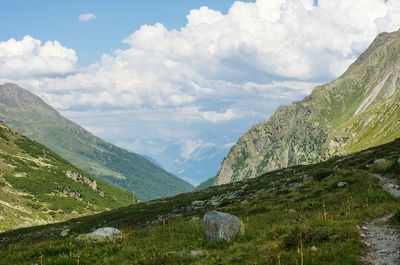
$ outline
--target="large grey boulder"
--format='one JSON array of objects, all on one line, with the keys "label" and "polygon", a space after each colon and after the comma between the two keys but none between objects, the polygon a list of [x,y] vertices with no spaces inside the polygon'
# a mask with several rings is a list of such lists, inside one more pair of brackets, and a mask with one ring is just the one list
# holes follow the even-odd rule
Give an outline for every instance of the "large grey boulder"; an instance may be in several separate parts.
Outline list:
[{"label": "large grey boulder", "polygon": [[203,218],[203,221],[205,230],[205,234],[207,241],[212,242],[220,241],[220,240],[228,242],[232,242],[241,231],[241,222],[239,218],[233,215],[228,214],[216,211],[212,211],[206,213]]},{"label": "large grey boulder", "polygon": [[96,240],[108,239],[118,237],[121,233],[121,231],[115,228],[111,227],[103,227],[105,228],[100,228],[91,233],[83,234],[80,235],[76,238],[79,240],[91,239]]}]

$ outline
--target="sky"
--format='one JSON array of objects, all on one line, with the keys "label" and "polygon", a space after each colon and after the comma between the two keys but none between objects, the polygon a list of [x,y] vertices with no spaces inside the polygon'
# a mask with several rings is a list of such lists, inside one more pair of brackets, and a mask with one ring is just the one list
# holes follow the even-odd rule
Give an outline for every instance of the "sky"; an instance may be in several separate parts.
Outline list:
[{"label": "sky", "polygon": [[[179,146],[175,163],[195,159],[191,155],[196,153],[196,159],[200,159],[198,150],[214,148],[220,150],[217,160],[221,160],[240,136],[254,124],[267,118],[281,105],[303,98],[318,84],[330,81],[343,73],[381,32],[398,30],[400,26],[400,2],[395,0],[318,0],[266,0],[244,1],[203,0],[101,1],[36,1],[2,0],[0,12],[0,83],[13,82],[37,94],[63,114],[95,134],[122,147],[162,160],[162,153],[172,146]],[[198,182],[210,176],[206,174],[203,179],[193,180]]]}]

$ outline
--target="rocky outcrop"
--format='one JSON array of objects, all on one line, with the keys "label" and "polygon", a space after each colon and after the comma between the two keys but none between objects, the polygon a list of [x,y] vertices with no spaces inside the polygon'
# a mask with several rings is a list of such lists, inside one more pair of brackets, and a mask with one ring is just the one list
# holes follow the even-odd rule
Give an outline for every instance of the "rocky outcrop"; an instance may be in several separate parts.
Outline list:
[{"label": "rocky outcrop", "polygon": [[75,181],[76,182],[82,183],[88,186],[93,190],[97,190],[97,182],[94,180],[92,180],[76,172],[68,171],[65,173],[67,177]]},{"label": "rocky outcrop", "polygon": [[[386,133],[376,128],[375,140],[362,141],[368,136],[367,131],[357,129],[363,126],[369,126],[367,118],[363,119],[363,124],[359,124],[354,121],[347,123],[355,117],[359,117],[372,109],[381,102],[392,99],[400,89],[400,45],[400,32],[380,34],[367,50],[360,57],[340,78],[328,84],[315,88],[313,92],[303,100],[286,106],[280,107],[270,119],[256,125],[240,138],[238,142],[231,150],[223,162],[220,170],[215,178],[214,185],[219,185],[254,177],[258,176],[267,172],[284,168],[294,165],[316,163],[334,155],[345,154],[392,141],[395,136],[400,137],[400,130],[391,130]],[[395,107],[399,100],[393,100],[382,109],[376,110],[376,115],[373,122],[386,128],[384,124],[400,125],[399,113],[382,119],[383,112],[389,111],[393,114],[399,109]]]}]

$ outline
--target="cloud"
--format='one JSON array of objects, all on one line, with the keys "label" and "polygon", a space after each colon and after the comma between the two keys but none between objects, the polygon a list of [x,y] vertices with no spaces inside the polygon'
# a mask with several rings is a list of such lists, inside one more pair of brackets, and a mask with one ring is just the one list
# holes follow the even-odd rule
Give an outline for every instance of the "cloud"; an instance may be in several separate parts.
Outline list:
[{"label": "cloud", "polygon": [[30,36],[25,36],[21,41],[11,39],[7,41],[0,42],[0,78],[15,79],[31,78],[36,81],[42,77],[52,78],[74,72],[76,69],[77,56],[74,50],[63,47],[58,41],[49,41],[44,43]]},{"label": "cloud", "polygon": [[84,22],[86,22],[96,19],[96,15],[92,13],[86,13],[79,15],[79,21]]},{"label": "cloud", "polygon": [[[101,106],[129,108],[198,106],[211,121],[216,119],[203,106],[204,102],[214,99],[231,98],[232,93],[237,96],[236,100],[255,95],[245,89],[249,84],[266,86],[279,82],[299,82],[309,83],[325,81],[337,77],[349,66],[380,32],[397,30],[400,25],[400,4],[396,1],[371,0],[339,1],[320,0],[316,7],[311,0],[292,1],[288,0],[259,0],[254,3],[236,1],[226,14],[204,7],[190,11],[187,17],[187,24],[179,30],[169,30],[162,24],[144,25],[124,40],[129,48],[117,50],[111,54],[104,54],[98,62],[64,78],[42,78],[35,84],[42,93],[46,92],[54,101],[62,101],[63,108],[71,108],[85,106]],[[260,99],[272,91],[259,91]],[[225,112],[236,107],[234,103],[220,112]],[[307,87],[303,92],[307,93],[311,87]],[[285,94],[285,90],[273,92]]]}]

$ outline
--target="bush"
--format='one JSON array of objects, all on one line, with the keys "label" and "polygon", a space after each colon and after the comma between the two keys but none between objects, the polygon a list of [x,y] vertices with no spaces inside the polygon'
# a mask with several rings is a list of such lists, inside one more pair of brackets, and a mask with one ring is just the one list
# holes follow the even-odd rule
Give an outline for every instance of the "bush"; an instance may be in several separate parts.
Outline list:
[{"label": "bush", "polygon": [[326,178],[332,175],[334,172],[333,170],[324,168],[317,168],[313,173],[313,178],[318,181],[321,181]]}]

